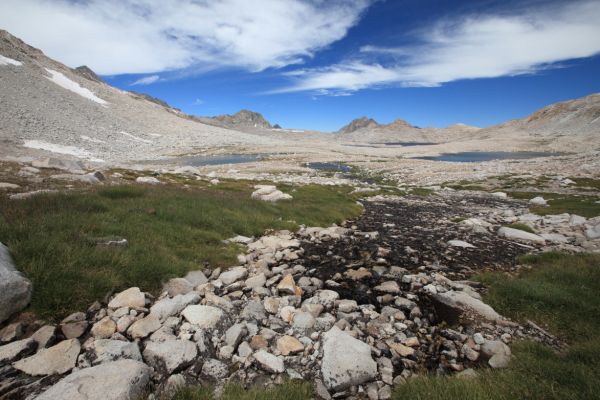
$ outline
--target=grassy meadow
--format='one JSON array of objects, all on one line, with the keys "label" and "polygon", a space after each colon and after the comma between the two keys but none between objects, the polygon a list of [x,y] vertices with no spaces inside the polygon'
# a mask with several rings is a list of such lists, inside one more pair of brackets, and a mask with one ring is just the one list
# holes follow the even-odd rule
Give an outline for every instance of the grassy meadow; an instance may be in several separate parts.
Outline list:
[{"label": "grassy meadow", "polygon": [[[227,181],[217,186],[196,186],[184,187],[180,184],[150,186],[140,185],[113,186],[41,195],[26,200],[14,201],[0,196],[0,240],[9,247],[17,265],[34,282],[34,291],[30,309],[44,319],[59,319],[74,311],[85,310],[94,300],[102,300],[109,292],[136,285],[147,291],[157,291],[168,278],[182,276],[188,271],[203,268],[205,264],[224,267],[234,265],[240,249],[235,245],[222,243],[224,239],[237,235],[257,236],[269,229],[297,229],[300,223],[310,226],[326,226],[359,215],[361,208],[349,194],[350,188],[311,185],[294,187],[279,186],[282,190],[293,195],[294,199],[273,204],[250,199],[254,182]],[[97,246],[97,242],[124,237],[129,242],[125,248]]]}]

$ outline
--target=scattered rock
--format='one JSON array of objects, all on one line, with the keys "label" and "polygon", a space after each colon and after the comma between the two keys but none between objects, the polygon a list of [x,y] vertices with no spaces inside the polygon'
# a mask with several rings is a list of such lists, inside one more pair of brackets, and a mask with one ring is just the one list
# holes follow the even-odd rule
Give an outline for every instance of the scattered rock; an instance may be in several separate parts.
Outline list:
[{"label": "scattered rock", "polygon": [[225,285],[229,285],[237,281],[244,279],[248,274],[246,267],[238,267],[232,268],[220,274],[219,278],[223,283]]},{"label": "scattered rock", "polygon": [[93,325],[92,330],[91,328],[91,333],[95,338],[104,339],[110,338],[116,331],[116,323],[109,317],[107,316],[102,319]]},{"label": "scattered rock", "polygon": [[492,307],[473,297],[461,291],[449,291],[442,293],[438,293],[431,296],[439,316],[443,319],[450,323],[456,323],[463,319],[467,320],[474,319],[479,319],[483,318],[490,321],[499,321],[503,319]]},{"label": "scattered rock", "polygon": [[137,308],[141,308],[145,306],[145,297],[138,287],[133,287],[123,291],[119,293],[109,302],[108,307],[113,309],[117,309],[123,307]]},{"label": "scattered rock", "polygon": [[340,391],[356,385],[360,385],[373,379],[377,376],[377,364],[371,357],[371,351],[370,346],[363,342],[352,337],[335,326],[323,335],[323,358],[321,368],[324,384],[329,390]]},{"label": "scattered rock", "polygon": [[147,184],[154,185],[162,183],[156,178],[154,177],[142,176],[136,178],[135,182],[145,184]]},{"label": "scattered rock", "polygon": [[301,352],[304,350],[303,344],[295,338],[291,336],[286,335],[281,337],[277,340],[277,348],[280,353],[285,356]]},{"label": "scattered rock", "polygon": [[18,361],[13,364],[15,368],[29,375],[43,375],[62,374],[69,371],[74,368],[81,348],[79,341],[76,339],[69,339],[49,348],[40,350],[37,354]]},{"label": "scattered rock", "polygon": [[167,292],[170,297],[178,295],[186,294],[190,292],[194,289],[194,285],[191,282],[184,278],[172,278],[163,286],[163,290]]},{"label": "scattered rock", "polygon": [[190,305],[183,310],[182,314],[186,320],[192,324],[196,325],[201,329],[214,329],[223,323],[226,317],[224,312],[219,308],[211,306],[197,305]]},{"label": "scattered rock", "polygon": [[272,354],[262,349],[254,353],[254,358],[260,367],[268,372],[275,373],[284,373],[285,369],[283,360]]},{"label": "scattered rock", "polygon": [[501,227],[498,231],[498,235],[505,238],[513,240],[521,241],[530,242],[538,244],[545,244],[544,238],[535,234],[517,229],[506,227]]},{"label": "scattered rock", "polygon": [[62,379],[35,399],[40,400],[130,400],[142,397],[151,376],[151,368],[140,362],[132,360],[120,360],[88,368],[78,370]]},{"label": "scattered rock", "polygon": [[127,329],[127,333],[134,339],[143,339],[157,330],[161,327],[160,321],[157,315],[153,314],[150,314],[145,317],[136,321]]},{"label": "scattered rock", "polygon": [[547,201],[542,197],[540,195],[529,200],[529,204],[536,206],[545,206],[547,205]]},{"label": "scattered rock", "polygon": [[277,190],[276,186],[268,185],[257,185],[253,187],[256,189],[251,195],[251,198],[254,199],[271,202],[276,202],[280,200],[288,200],[292,199],[292,196],[284,193],[279,190]]},{"label": "scattered rock", "polygon": [[147,363],[148,363],[156,369],[164,371],[169,375],[190,365],[196,357],[197,353],[197,347],[194,342],[187,340],[165,340],[167,341],[157,342],[150,341],[146,343],[146,347],[143,352],[143,356]]},{"label": "scattered rock", "polygon": [[70,315],[63,319],[60,325],[61,330],[64,336],[68,339],[78,338],[84,334],[87,329],[89,325],[86,319],[85,313],[81,312],[77,312]]}]

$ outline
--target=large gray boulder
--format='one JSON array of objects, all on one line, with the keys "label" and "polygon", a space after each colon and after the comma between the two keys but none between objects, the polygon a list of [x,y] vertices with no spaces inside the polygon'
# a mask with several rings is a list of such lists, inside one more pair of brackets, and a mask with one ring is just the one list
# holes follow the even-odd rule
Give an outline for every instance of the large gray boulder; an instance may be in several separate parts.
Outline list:
[{"label": "large gray boulder", "polygon": [[327,332],[323,335],[323,358],[321,368],[324,383],[329,390],[338,391],[373,380],[377,375],[377,365],[371,356],[371,349],[369,345],[351,336],[334,326]]},{"label": "large gray boulder", "polygon": [[77,339],[69,339],[49,348],[40,350],[39,352],[32,356],[25,358],[13,363],[14,368],[32,376],[62,374],[69,371],[75,367],[77,359],[81,349],[81,345]]},{"label": "large gray boulder", "polygon": [[31,281],[26,278],[17,270],[6,246],[0,243],[0,323],[5,321],[13,314],[20,311],[28,305],[30,301],[32,292],[32,286]]},{"label": "large gray boulder", "polygon": [[197,356],[197,347],[194,342],[187,340],[168,340],[161,342],[156,342],[148,341],[143,354],[144,359],[157,370],[170,374],[190,365]]},{"label": "large gray boulder", "polygon": [[141,398],[149,381],[152,369],[139,361],[129,360],[119,360],[80,370],[68,375],[37,397],[36,400],[128,400]]},{"label": "large gray boulder", "polygon": [[137,342],[132,342],[119,340],[105,339],[100,339],[92,342],[85,346],[86,352],[79,357],[78,366],[82,367],[111,362],[122,359],[130,359],[138,361],[142,361],[142,357]]},{"label": "large gray boulder", "polygon": [[503,319],[492,307],[478,299],[462,291],[453,291],[451,290],[443,293],[438,293],[431,296],[434,306],[439,317],[451,324],[456,323],[463,319],[470,320],[476,319],[477,320],[499,321]]},{"label": "large gray boulder", "polygon": [[517,229],[506,227],[501,227],[498,231],[498,235],[507,239],[533,243],[540,244],[545,244],[545,239],[538,235],[528,232]]}]

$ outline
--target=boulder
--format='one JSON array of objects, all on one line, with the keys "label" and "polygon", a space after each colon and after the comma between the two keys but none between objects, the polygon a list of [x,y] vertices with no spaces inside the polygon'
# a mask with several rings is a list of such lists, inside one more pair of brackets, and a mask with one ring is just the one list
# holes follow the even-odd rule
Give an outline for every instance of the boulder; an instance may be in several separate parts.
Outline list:
[{"label": "boulder", "polygon": [[528,232],[517,229],[506,227],[501,227],[498,231],[498,235],[507,239],[527,242],[531,242],[537,244],[545,244],[545,239],[538,235]]},{"label": "boulder", "polygon": [[204,271],[199,270],[195,270],[187,273],[184,278],[188,281],[195,287],[199,285],[204,284],[208,282],[208,279],[203,272]]},{"label": "boulder", "polygon": [[133,287],[123,291],[119,293],[109,302],[108,307],[113,309],[117,309],[123,307],[137,308],[141,308],[145,306],[145,297],[138,287]]},{"label": "boulder", "polygon": [[285,356],[301,352],[304,350],[304,345],[300,341],[295,338],[291,336],[286,335],[281,337],[277,341],[277,349],[281,354]]},{"label": "boulder", "polygon": [[492,307],[462,291],[455,291],[451,290],[446,292],[434,294],[431,297],[434,306],[439,317],[449,323],[453,324],[459,322],[462,318],[471,319],[482,319],[492,321],[498,321],[503,319]]},{"label": "boulder", "polygon": [[200,305],[190,305],[183,310],[182,314],[186,320],[192,324],[196,325],[201,329],[213,329],[217,328],[225,321],[226,317],[224,311],[217,307]]},{"label": "boulder", "polygon": [[87,329],[89,324],[86,320],[86,315],[82,312],[77,312],[68,316],[61,321],[60,327],[63,334],[67,339],[77,338],[83,335]]},{"label": "boulder", "polygon": [[116,323],[109,317],[107,316],[102,319],[94,324],[91,330],[91,333],[95,338],[104,339],[110,338],[116,331]]},{"label": "boulder", "polygon": [[283,193],[279,190],[277,190],[276,186],[270,185],[257,185],[253,187],[256,189],[251,195],[251,198],[263,201],[276,202],[280,200],[289,200],[293,198],[291,195]]},{"label": "boulder", "polygon": [[171,374],[188,366],[193,362],[197,355],[197,347],[195,343],[189,340],[166,340],[161,342],[148,341],[143,352],[143,356],[147,363],[156,369]]},{"label": "boulder", "polygon": [[26,278],[17,270],[9,253],[8,249],[4,244],[0,243],[0,323],[6,321],[11,315],[24,309],[30,302],[32,291],[32,286],[31,281]]},{"label": "boulder", "polygon": [[0,363],[13,360],[26,354],[31,353],[37,346],[36,341],[30,338],[17,341],[1,346],[0,347]]},{"label": "boulder", "polygon": [[460,240],[451,240],[447,242],[449,246],[455,247],[468,248],[476,248],[475,246],[467,242]]},{"label": "boulder", "polygon": [[362,384],[376,378],[377,374],[377,363],[371,358],[371,349],[369,345],[351,336],[334,326],[327,332],[323,336],[323,358],[321,366],[321,371],[325,385],[329,390],[340,391],[356,385]]},{"label": "boulder", "polygon": [[547,205],[547,201],[542,197],[540,195],[529,200],[529,204],[536,206],[545,206]]},{"label": "boulder", "polygon": [[280,295],[295,295],[296,293],[297,288],[295,284],[293,276],[291,274],[285,275],[277,286],[277,289]]},{"label": "boulder", "polygon": [[205,376],[215,381],[219,381],[226,378],[229,374],[229,369],[227,365],[221,361],[216,359],[210,359],[206,360],[202,366],[201,373]]},{"label": "boulder", "polygon": [[321,304],[324,308],[328,310],[334,307],[335,301],[339,299],[339,295],[337,292],[330,290],[318,290],[313,297],[309,298],[310,299],[305,300],[303,304]]},{"label": "boulder", "polygon": [[511,352],[509,347],[501,341],[487,341],[481,345],[481,353],[486,360],[487,358],[488,365],[493,368],[506,368],[508,365],[510,360]]},{"label": "boulder", "polygon": [[283,373],[285,370],[284,363],[282,359],[262,349],[254,353],[254,359],[262,369],[268,372],[275,373]]},{"label": "boulder", "polygon": [[145,184],[147,184],[154,185],[162,183],[156,178],[154,177],[142,176],[136,178],[135,182]]},{"label": "boulder", "polygon": [[161,324],[157,315],[150,314],[145,317],[136,321],[127,329],[127,333],[129,334],[132,339],[142,339],[146,337],[160,328]]},{"label": "boulder", "polygon": [[184,295],[177,295],[172,298],[165,298],[158,301],[150,308],[150,314],[156,315],[161,321],[171,316],[173,316],[181,312],[186,307],[191,304],[195,304],[200,301],[200,297],[198,293],[194,292],[191,292]]},{"label": "boulder", "polygon": [[220,274],[219,278],[225,285],[229,285],[237,281],[244,279],[248,274],[247,268],[239,266],[241,267],[235,267],[228,270]]},{"label": "boulder", "polygon": [[167,292],[170,297],[183,294],[186,294],[190,292],[194,289],[194,285],[186,279],[182,278],[173,278],[168,281],[163,287],[163,291]]},{"label": "boulder", "polygon": [[585,235],[588,240],[593,240],[600,239],[600,224],[596,224],[596,225],[589,228],[585,231]]},{"label": "boulder", "polygon": [[119,340],[105,339],[100,339],[92,342],[86,346],[86,353],[80,356],[79,363],[80,366],[91,365],[95,365],[112,362],[122,359],[130,359],[142,362],[142,357],[137,343]]},{"label": "boulder", "polygon": [[580,226],[584,225],[587,219],[584,217],[578,215],[572,214],[570,217],[569,221],[569,225],[572,226]]},{"label": "boulder", "polygon": [[62,374],[69,371],[74,368],[81,348],[80,342],[76,339],[69,339],[49,348],[41,350],[34,355],[18,361],[12,364],[15,368],[29,375],[37,376],[38,375],[45,375]]},{"label": "boulder", "polygon": [[393,281],[386,281],[377,286],[374,287],[373,290],[384,293],[395,294],[399,294],[400,292],[400,288],[397,282]]},{"label": "boulder", "polygon": [[132,360],[121,360],[113,362],[105,363],[94,367],[82,369],[66,376],[36,398],[38,400],[130,400],[142,397],[149,382],[152,371],[150,367],[138,361]]}]

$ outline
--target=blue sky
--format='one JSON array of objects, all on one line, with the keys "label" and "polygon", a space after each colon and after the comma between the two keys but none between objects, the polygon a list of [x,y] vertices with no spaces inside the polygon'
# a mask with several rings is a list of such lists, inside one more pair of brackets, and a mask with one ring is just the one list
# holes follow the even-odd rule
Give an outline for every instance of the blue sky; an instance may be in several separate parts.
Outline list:
[{"label": "blue sky", "polygon": [[516,1],[372,0],[221,0],[175,0],[167,2],[155,0],[4,0],[0,5],[0,26],[70,66],[88,65],[116,87],[152,94],[193,115],[229,114],[245,108],[261,112],[269,121],[288,127],[333,131],[363,114],[385,124],[400,117],[415,125],[441,127],[460,122],[483,127],[524,116],[548,104],[600,91],[600,0],[543,1],[539,0]]}]

